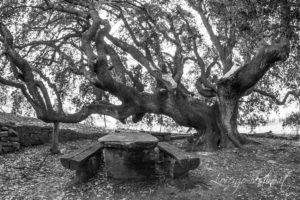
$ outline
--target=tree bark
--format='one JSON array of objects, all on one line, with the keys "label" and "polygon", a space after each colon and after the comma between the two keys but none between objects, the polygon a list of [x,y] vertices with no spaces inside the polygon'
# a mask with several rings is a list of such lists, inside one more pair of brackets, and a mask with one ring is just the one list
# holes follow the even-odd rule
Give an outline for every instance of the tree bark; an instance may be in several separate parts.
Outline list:
[{"label": "tree bark", "polygon": [[[195,100],[191,100],[189,94],[185,94],[180,83],[183,69],[181,50],[180,45],[176,45],[177,49],[173,64],[178,72],[172,75],[164,72],[155,63],[151,57],[151,51],[149,55],[145,54],[135,46],[109,34],[111,27],[110,23],[100,17],[97,9],[93,6],[88,6],[87,12],[89,17],[87,21],[91,23],[81,35],[81,50],[87,58],[89,70],[84,70],[85,77],[98,88],[115,96],[121,101],[122,105],[114,105],[103,101],[85,106],[78,112],[74,114],[65,114],[60,103],[60,112],[55,112],[51,103],[47,89],[43,83],[35,80],[35,74],[30,64],[16,51],[13,41],[13,36],[4,24],[0,22],[0,34],[6,49],[5,54],[10,61],[18,70],[22,76],[23,85],[6,81],[0,78],[0,82],[20,88],[35,109],[39,118],[46,122],[54,122],[51,151],[55,154],[59,152],[58,146],[59,122],[77,122],[82,120],[93,113],[108,115],[124,122],[129,116],[133,116],[133,121],[137,122],[141,120],[145,113],[164,114],[171,117],[180,125],[196,128],[206,149],[211,150],[220,147],[240,147],[248,141],[237,132],[238,101],[245,92],[251,89],[277,61],[285,61],[289,55],[289,40],[290,34],[285,34],[289,29],[289,8],[286,0],[282,4],[283,21],[283,31],[282,36],[286,35],[280,42],[273,44],[264,44],[258,48],[257,53],[250,62],[238,68],[232,68],[232,51],[235,44],[222,44],[219,39],[214,33],[200,1],[196,4],[189,2],[194,9],[198,11],[214,45],[218,51],[220,59],[223,65],[225,75],[215,85],[208,81],[209,71],[197,50],[196,40],[193,41],[193,48],[196,60],[201,69],[201,76],[198,80],[196,86],[200,94],[207,97],[217,97],[217,103],[212,107]],[[120,58],[113,48],[109,48],[107,40],[131,56],[148,70],[149,74],[155,78],[157,82],[161,84],[160,92],[155,92],[151,94],[144,92],[116,80],[110,70],[109,56],[113,63],[121,69],[122,73],[126,72]],[[62,12],[67,12],[63,7],[58,8],[53,5],[49,8]],[[133,35],[129,26],[125,20],[125,25],[129,29],[129,33]],[[138,43],[135,37],[133,36],[134,43]],[[236,39],[230,36],[231,41]],[[163,61],[158,56],[159,62]]]},{"label": "tree bark", "polygon": [[235,98],[229,99],[223,96],[219,96],[219,105],[220,117],[219,115],[220,121],[219,126],[221,134],[220,147],[224,148],[237,147],[241,148],[244,143],[244,142],[237,129],[238,104],[238,99]]},{"label": "tree bark", "polygon": [[58,154],[60,153],[59,146],[59,122],[54,122],[53,125],[53,129],[52,136],[51,145],[50,152],[53,154]]},{"label": "tree bark", "polygon": [[[196,123],[192,125],[197,131],[198,133],[192,144],[194,146],[190,149],[209,151],[214,151],[219,149],[228,148],[243,148],[243,145],[254,142],[244,136],[239,134],[237,121],[238,117],[238,98],[227,98],[223,96],[218,96],[218,103],[212,106],[210,110],[205,119],[199,118],[195,115],[193,120],[198,121],[198,124]],[[205,123],[205,127],[202,126]],[[198,125],[202,124],[200,127]]]}]

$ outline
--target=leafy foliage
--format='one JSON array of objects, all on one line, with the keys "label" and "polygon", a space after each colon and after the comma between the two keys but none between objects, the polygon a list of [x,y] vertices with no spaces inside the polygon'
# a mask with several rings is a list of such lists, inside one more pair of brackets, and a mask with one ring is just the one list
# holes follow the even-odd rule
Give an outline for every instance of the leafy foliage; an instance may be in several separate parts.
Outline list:
[{"label": "leafy foliage", "polygon": [[300,125],[300,113],[298,112],[292,112],[289,116],[284,119],[282,125],[285,126],[289,126],[298,128]]},{"label": "leafy foliage", "polygon": [[[299,34],[299,6],[296,0],[281,1],[235,0],[200,1],[186,0],[167,1],[163,0],[151,1],[84,1],[70,0],[66,1],[48,0],[29,1],[16,0],[0,2],[1,31],[0,44],[4,52],[1,58],[1,83],[18,88],[34,108],[38,118],[48,122],[80,122],[92,114],[109,115],[124,123],[131,115],[134,122],[138,122],[146,115],[145,122],[150,125],[154,122],[163,125],[174,126],[173,122],[166,118],[162,121],[160,115],[165,115],[173,119],[177,124],[206,130],[207,122],[216,120],[213,106],[221,99],[220,85],[230,70],[243,68],[248,72],[258,71],[243,92],[230,91],[237,101],[241,98],[240,122],[249,124],[264,123],[265,116],[257,115],[277,108],[271,101],[267,101],[256,93],[246,97],[242,96],[255,88],[271,94],[267,98],[282,96],[279,86],[298,94]],[[265,62],[259,63],[259,55],[267,49],[276,52]],[[289,48],[281,48],[281,39],[286,36],[292,44]],[[16,112],[23,98],[14,95]],[[287,59],[282,54],[290,55],[290,59],[283,64],[278,63],[273,67],[275,61]],[[242,78],[233,84],[238,89],[247,78]],[[282,12],[285,5],[289,13]],[[254,68],[248,69],[251,60]],[[278,53],[277,49],[285,52]],[[159,115],[154,118],[152,114]],[[297,97],[289,99],[293,101]],[[264,75],[269,70],[268,75]]]}]

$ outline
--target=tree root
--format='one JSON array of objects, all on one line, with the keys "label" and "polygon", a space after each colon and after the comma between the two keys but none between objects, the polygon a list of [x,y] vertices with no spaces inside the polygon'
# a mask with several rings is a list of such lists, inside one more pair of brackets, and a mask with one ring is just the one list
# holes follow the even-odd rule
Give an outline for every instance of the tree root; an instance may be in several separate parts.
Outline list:
[{"label": "tree root", "polygon": [[244,145],[245,144],[249,144],[258,145],[262,145],[262,143],[255,141],[251,139],[250,139],[244,135],[240,134],[240,137]]}]

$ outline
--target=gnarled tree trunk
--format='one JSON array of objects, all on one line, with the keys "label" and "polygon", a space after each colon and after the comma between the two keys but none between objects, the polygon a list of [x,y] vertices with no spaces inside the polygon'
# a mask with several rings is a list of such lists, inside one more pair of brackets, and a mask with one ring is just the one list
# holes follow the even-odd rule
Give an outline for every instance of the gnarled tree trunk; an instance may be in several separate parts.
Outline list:
[{"label": "gnarled tree trunk", "polygon": [[[207,151],[214,151],[218,149],[225,148],[231,148],[235,147],[242,148],[242,146],[252,141],[239,133],[237,128],[238,128],[237,120],[238,116],[238,98],[231,98],[220,96],[217,103],[210,108],[207,113],[205,113],[206,116],[205,120],[197,115],[193,115],[194,119],[192,120],[198,122],[190,124],[198,131],[197,137],[198,137],[193,145],[201,146],[200,149]],[[199,147],[192,147],[195,149],[199,149]],[[198,109],[192,108],[196,111]]]},{"label": "gnarled tree trunk", "polygon": [[238,147],[240,148],[245,144],[252,141],[248,140],[245,136],[239,134],[238,129],[237,118],[238,120],[238,109],[239,107],[237,98],[229,98],[229,99],[223,96],[222,95],[219,99],[219,109],[220,113],[219,115],[220,119],[219,124],[220,132],[221,134],[220,147],[224,148],[233,147]]}]

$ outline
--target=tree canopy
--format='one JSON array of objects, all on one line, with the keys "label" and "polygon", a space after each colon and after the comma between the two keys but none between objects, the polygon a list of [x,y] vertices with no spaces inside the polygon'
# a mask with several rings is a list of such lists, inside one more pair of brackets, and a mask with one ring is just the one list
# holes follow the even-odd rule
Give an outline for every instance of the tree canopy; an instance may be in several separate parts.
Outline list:
[{"label": "tree canopy", "polygon": [[[179,0],[173,1],[165,0],[147,1],[91,0],[87,1],[77,0],[9,0],[1,2],[0,13],[0,26],[1,70],[0,83],[19,89],[36,111],[37,117],[47,122],[78,122],[93,114],[103,114],[111,116],[123,122],[132,115],[132,122],[138,122],[148,113],[167,115],[180,125],[194,128],[201,132],[205,141],[209,147],[242,146],[247,140],[239,135],[237,131],[238,109],[242,109],[242,114],[246,114],[257,108],[265,109],[272,108],[273,103],[284,104],[290,95],[298,99],[299,69],[299,4],[297,0],[274,0],[270,1],[248,0]],[[283,98],[279,99],[281,92],[280,87],[289,90]],[[70,113],[71,103],[76,108]],[[78,97],[79,91],[84,97]],[[272,101],[263,104],[267,99]]]}]

